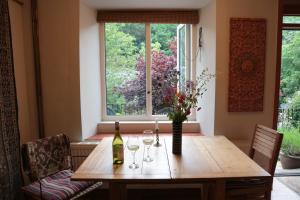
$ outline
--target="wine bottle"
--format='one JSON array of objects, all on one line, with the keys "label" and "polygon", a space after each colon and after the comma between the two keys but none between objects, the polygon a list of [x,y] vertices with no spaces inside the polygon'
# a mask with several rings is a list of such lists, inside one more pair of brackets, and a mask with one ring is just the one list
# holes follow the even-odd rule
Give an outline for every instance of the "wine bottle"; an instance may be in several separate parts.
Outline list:
[{"label": "wine bottle", "polygon": [[117,120],[115,123],[115,131],[114,138],[112,143],[113,153],[113,164],[122,164],[124,161],[124,151],[123,140],[120,134],[119,122]]}]

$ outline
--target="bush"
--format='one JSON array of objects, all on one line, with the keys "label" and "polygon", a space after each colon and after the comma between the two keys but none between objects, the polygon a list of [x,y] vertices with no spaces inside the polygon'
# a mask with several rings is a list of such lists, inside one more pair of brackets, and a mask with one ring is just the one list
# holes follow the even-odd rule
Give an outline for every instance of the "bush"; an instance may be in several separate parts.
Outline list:
[{"label": "bush", "polygon": [[[177,72],[176,68],[177,66],[177,54],[176,37],[169,44],[170,51],[172,51],[172,55],[166,55],[164,51],[160,50],[152,50],[152,63],[151,67],[152,85],[152,114],[165,114],[164,105],[162,95],[159,89],[158,85],[165,79],[166,75],[171,74]],[[134,107],[146,107],[146,62],[144,56],[138,57],[136,65],[135,64],[136,77],[133,79],[125,82],[117,88],[118,93],[123,95],[127,103],[131,104]],[[169,86],[171,87],[172,83],[168,82]]]},{"label": "bush", "polygon": [[299,92],[295,92],[295,94],[293,96],[289,105],[292,109],[293,111],[291,122],[292,126],[297,127],[300,125],[300,92],[298,91]]},{"label": "bush", "polygon": [[281,151],[286,155],[293,155],[300,156],[300,136],[299,129],[295,128],[282,128],[278,131],[281,132],[284,134],[283,141],[281,147]]}]

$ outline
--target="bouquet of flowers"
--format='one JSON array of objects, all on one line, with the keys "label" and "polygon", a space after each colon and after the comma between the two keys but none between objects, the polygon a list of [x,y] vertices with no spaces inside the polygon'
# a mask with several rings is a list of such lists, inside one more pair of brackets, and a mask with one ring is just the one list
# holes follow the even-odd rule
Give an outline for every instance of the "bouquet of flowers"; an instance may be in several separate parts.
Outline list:
[{"label": "bouquet of flowers", "polygon": [[[179,72],[175,71],[166,76],[158,85],[160,91],[163,99],[164,106],[168,108],[168,112],[167,117],[174,123],[181,123],[187,120],[187,116],[190,115],[193,109],[198,111],[202,108],[197,106],[198,101],[203,95],[207,90],[207,85],[210,80],[215,76],[209,73],[206,67],[196,79],[196,81],[186,81],[180,80]],[[179,86],[177,85],[179,81]]]}]

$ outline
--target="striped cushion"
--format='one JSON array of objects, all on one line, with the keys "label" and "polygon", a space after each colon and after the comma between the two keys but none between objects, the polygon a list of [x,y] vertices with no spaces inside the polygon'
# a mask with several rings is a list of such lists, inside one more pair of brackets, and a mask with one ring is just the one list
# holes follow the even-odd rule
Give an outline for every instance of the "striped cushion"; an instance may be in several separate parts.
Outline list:
[{"label": "striped cushion", "polygon": [[[69,199],[78,193],[92,185],[94,183],[82,181],[71,181],[70,178],[72,176],[73,172],[70,170],[64,170],[52,175],[47,177],[41,180],[42,188],[42,193],[43,199],[48,200],[64,200]],[[40,197],[40,184],[37,180],[31,184],[22,188],[24,192],[34,197]]]}]

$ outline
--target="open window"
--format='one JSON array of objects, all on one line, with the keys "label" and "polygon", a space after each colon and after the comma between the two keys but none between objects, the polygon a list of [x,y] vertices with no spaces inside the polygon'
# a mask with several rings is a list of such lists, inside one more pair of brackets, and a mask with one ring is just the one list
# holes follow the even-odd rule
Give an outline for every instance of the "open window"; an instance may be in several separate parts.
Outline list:
[{"label": "open window", "polygon": [[177,44],[177,50],[178,54],[177,61],[178,65],[177,66],[180,73],[179,86],[180,90],[182,90],[183,86],[186,81],[191,80],[191,53],[191,25],[187,24],[182,24],[177,26],[177,39],[178,37]]},{"label": "open window", "polygon": [[[192,51],[191,47],[192,37],[192,25],[187,24],[133,23],[106,23],[102,26],[104,35],[102,43],[104,46],[105,53],[104,58],[105,62],[102,71],[102,77],[104,85],[102,88],[102,96],[105,97],[102,103],[103,111],[103,120],[152,120],[155,118],[159,118],[163,120],[167,120],[166,114],[167,110],[164,106],[164,102],[157,88],[160,81],[165,78],[167,74],[177,71],[179,72],[179,82],[177,87],[180,91],[182,83],[192,79],[191,73],[192,69]],[[193,119],[194,115],[189,118]]]}]

